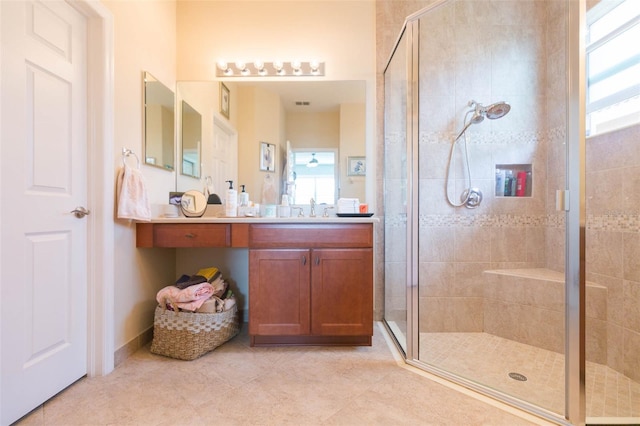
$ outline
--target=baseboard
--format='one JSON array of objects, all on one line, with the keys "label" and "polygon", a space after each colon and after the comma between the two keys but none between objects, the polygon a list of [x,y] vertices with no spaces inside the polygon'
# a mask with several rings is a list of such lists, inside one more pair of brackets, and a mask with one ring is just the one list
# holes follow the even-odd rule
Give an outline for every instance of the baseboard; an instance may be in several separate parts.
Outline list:
[{"label": "baseboard", "polygon": [[153,335],[153,326],[152,326],[136,337],[131,340],[127,343],[115,351],[114,358],[114,367],[116,367],[123,362],[134,353],[141,348],[147,344],[152,341]]}]

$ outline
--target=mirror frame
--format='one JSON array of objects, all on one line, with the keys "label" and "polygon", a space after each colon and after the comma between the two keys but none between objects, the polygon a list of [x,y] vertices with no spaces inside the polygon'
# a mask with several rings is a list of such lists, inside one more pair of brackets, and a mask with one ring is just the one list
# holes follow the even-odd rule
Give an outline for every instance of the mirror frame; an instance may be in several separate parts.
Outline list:
[{"label": "mirror frame", "polygon": [[[147,71],[144,71],[142,75],[143,90],[142,91],[143,98],[142,125],[142,136],[144,152],[144,164],[162,169],[171,172],[175,171],[176,146],[175,127],[176,116],[175,111],[175,93]],[[149,130],[150,122],[150,105],[158,105],[160,108],[160,114],[163,115],[163,108],[170,110],[171,114],[170,125],[170,130],[166,128],[161,116],[159,125],[153,133],[153,135],[159,135],[160,139],[160,145],[157,151],[150,149],[156,141],[152,140],[153,136]],[[158,89],[162,89],[162,93],[152,93],[154,86]],[[150,103],[152,99],[163,99],[160,103]],[[160,162],[150,160],[160,157]],[[161,156],[157,155],[159,149]]]}]

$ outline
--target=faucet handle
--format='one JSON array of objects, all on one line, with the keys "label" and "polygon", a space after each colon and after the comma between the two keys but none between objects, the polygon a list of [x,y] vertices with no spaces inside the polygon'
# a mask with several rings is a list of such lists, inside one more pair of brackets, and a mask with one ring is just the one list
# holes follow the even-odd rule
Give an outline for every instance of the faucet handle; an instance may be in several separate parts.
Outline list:
[{"label": "faucet handle", "polygon": [[329,209],[333,209],[334,207],[332,206],[328,206],[330,207],[325,207],[324,210],[322,217],[329,217],[328,211]]},{"label": "faucet handle", "polygon": [[302,207],[296,206],[292,206],[291,209],[293,213],[296,210],[294,209],[299,209],[299,214],[296,216],[300,217],[304,217],[304,212]]},{"label": "faucet handle", "polygon": [[310,217],[315,217],[316,215],[315,209],[316,203],[313,197],[311,198],[310,199]]}]

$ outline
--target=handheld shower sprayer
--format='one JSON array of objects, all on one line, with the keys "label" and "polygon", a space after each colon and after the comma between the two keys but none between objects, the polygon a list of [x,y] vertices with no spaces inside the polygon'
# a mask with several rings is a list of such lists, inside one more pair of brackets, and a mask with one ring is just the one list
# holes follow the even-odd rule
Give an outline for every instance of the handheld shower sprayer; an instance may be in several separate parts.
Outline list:
[{"label": "handheld shower sprayer", "polygon": [[[492,104],[486,107],[473,100],[469,100],[468,106],[474,108],[467,111],[465,118],[465,123],[463,128],[456,138],[456,142],[461,137],[472,124],[477,124],[484,121],[485,117],[492,120],[500,118],[507,114],[510,110],[510,105],[503,101]],[[473,112],[473,114],[467,122],[466,117]]]},{"label": "handheld shower sprayer", "polygon": [[[473,100],[469,100],[468,105],[471,109],[465,113],[463,128],[453,141],[451,145],[449,160],[447,167],[447,174],[445,182],[445,191],[447,200],[451,206],[456,207],[465,206],[468,208],[475,208],[482,202],[482,192],[477,188],[471,188],[471,179],[469,159],[467,148],[466,131],[473,124],[481,123],[486,118],[493,120],[498,119],[504,116],[509,112],[511,108],[509,104],[503,101],[497,102],[485,107],[481,104]],[[463,192],[461,198],[461,203],[458,204],[451,201],[448,190],[450,177],[450,172],[453,160],[453,154],[457,141],[464,135],[464,158],[466,165],[467,187]],[[471,113],[471,118],[467,120]]]}]

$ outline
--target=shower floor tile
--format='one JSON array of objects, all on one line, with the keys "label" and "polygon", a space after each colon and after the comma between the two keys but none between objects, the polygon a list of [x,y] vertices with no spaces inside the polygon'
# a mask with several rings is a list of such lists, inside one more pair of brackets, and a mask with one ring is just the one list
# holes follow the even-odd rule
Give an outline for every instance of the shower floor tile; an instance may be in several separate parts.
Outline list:
[{"label": "shower floor tile", "polygon": [[[506,339],[486,333],[420,333],[420,360],[455,374],[537,405],[560,414],[564,411],[564,355]],[[629,417],[640,418],[640,384],[606,366],[587,362],[586,369],[586,409],[588,417]],[[517,373],[526,377],[526,381],[520,381],[509,377],[509,373]]]}]

